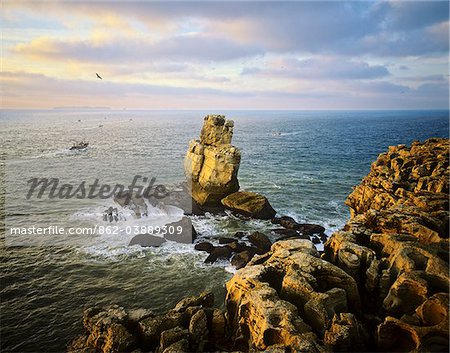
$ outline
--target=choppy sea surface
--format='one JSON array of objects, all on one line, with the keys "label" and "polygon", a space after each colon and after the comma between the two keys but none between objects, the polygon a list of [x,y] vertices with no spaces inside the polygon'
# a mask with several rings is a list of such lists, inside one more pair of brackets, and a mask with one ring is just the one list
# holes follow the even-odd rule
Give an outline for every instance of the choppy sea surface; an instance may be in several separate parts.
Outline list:
[{"label": "choppy sea surface", "polygon": [[[405,144],[433,137],[449,137],[449,111],[443,111],[202,111],[143,111],[81,110],[15,111],[3,110],[0,119],[2,174],[1,201],[5,203],[5,192],[14,195],[15,181],[6,178],[8,163],[18,161],[31,167],[21,169],[20,179],[27,180],[32,177],[32,165],[49,166],[56,162],[59,167],[53,173],[74,177],[70,167],[81,159],[93,162],[90,172],[98,177],[119,176],[133,171],[175,183],[183,181],[183,160],[189,140],[199,137],[204,115],[210,113],[224,114],[235,121],[233,144],[241,149],[242,155],[239,177],[241,188],[265,194],[279,214],[290,215],[299,221],[324,225],[328,235],[344,225],[350,214],[343,200],[369,171],[371,163],[390,145]],[[0,248],[1,285],[0,324],[1,352],[61,352],[72,338],[83,331],[81,316],[83,308],[88,305],[117,303],[126,307],[146,307],[158,312],[171,308],[182,297],[206,290],[214,291],[219,305],[224,299],[224,285],[234,272],[225,260],[210,266],[202,264],[207,254],[194,251],[193,246],[168,242],[160,248],[147,249],[136,246],[130,247],[116,237],[104,235],[88,245],[22,246],[4,246],[6,228],[2,226],[2,244]],[[41,220],[50,220],[61,223],[78,221],[82,223],[101,222],[102,211],[112,204],[113,200],[102,200],[92,204],[74,203],[47,214],[45,207],[38,212],[32,206],[14,210],[6,197],[6,204],[0,211],[8,217],[13,215],[23,224]],[[235,234],[237,230],[270,229],[270,223],[261,221],[244,221],[231,216],[207,216],[191,218],[200,238],[213,238]],[[90,147],[83,152],[69,151],[71,145],[82,140],[90,141]]]}]

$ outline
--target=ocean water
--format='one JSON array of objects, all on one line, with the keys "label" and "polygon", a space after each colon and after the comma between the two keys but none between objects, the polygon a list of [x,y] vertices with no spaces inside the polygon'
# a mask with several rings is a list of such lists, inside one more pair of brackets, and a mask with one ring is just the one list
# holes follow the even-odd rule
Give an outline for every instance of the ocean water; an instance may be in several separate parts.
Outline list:
[{"label": "ocean water", "polygon": [[[449,137],[449,111],[323,111],[317,112],[295,111],[85,111],[51,110],[46,111],[2,111],[0,121],[2,172],[2,212],[20,226],[40,222],[90,224],[101,222],[102,210],[113,204],[112,200],[55,205],[51,211],[31,202],[26,205],[15,204],[14,196],[20,181],[33,177],[35,168],[48,171],[49,176],[55,175],[78,179],[83,171],[73,171],[79,161],[87,162],[89,174],[111,181],[122,177],[127,181],[132,174],[150,175],[169,183],[184,181],[182,164],[189,140],[198,137],[205,114],[220,113],[235,121],[233,144],[241,148],[242,156],[239,177],[241,189],[264,193],[279,214],[289,215],[301,222],[316,223],[324,226],[328,235],[344,225],[350,214],[343,202],[354,186],[369,172],[371,163],[390,145],[405,144],[433,137]],[[76,245],[55,242],[54,246],[0,246],[1,283],[0,326],[2,352],[61,352],[73,337],[83,332],[81,317],[83,307],[91,305],[117,303],[126,307],[146,307],[158,312],[169,309],[182,297],[204,290],[214,291],[219,306],[223,302],[225,281],[231,277],[233,271],[225,260],[210,266],[202,264],[207,254],[194,251],[192,245],[168,243],[157,249],[145,249],[138,246],[128,247],[121,237],[104,235],[92,243]],[[268,230],[272,225],[263,221],[243,221],[230,215],[224,216],[191,217],[200,238],[213,238],[230,235],[239,230]],[[67,151],[69,146],[81,140],[90,141],[90,147],[84,152]],[[10,178],[9,171],[15,163],[22,166],[19,177]],[[4,245],[6,229],[2,227],[2,240]],[[138,224],[146,220],[129,220]]]}]

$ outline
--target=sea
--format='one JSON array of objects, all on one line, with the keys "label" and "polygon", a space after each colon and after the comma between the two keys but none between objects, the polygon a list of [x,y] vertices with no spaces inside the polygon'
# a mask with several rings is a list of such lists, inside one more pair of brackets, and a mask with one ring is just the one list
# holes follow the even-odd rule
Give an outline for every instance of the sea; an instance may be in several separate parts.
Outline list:
[{"label": "sea", "polygon": [[[35,224],[61,225],[68,224],[107,224],[102,218],[104,210],[114,205],[113,199],[48,201],[31,199],[26,202],[18,201],[21,185],[33,177],[56,177],[76,181],[89,176],[110,182],[122,178],[125,182],[134,175],[155,177],[157,182],[175,185],[184,181],[183,161],[190,140],[198,138],[205,114],[222,114],[234,121],[233,145],[240,149],[242,157],[238,176],[241,189],[260,193],[266,196],[279,215],[288,215],[300,222],[319,224],[325,227],[327,236],[341,228],[349,218],[349,212],[343,201],[370,170],[371,163],[391,145],[406,144],[434,137],[449,137],[449,110],[409,111],[161,111],[90,109],[54,109],[50,110],[2,110],[0,118],[1,158],[2,174],[1,183],[2,216],[6,221],[1,230],[0,261],[0,351],[5,352],[62,352],[71,339],[83,333],[82,314],[84,308],[94,305],[118,304],[127,308],[146,307],[158,313],[171,308],[183,297],[207,290],[214,292],[217,307],[223,306],[226,282],[233,274],[234,270],[227,261],[222,260],[212,265],[203,264],[207,253],[195,251],[193,245],[168,242],[157,248],[144,248],[138,245],[129,246],[125,234],[96,234],[87,242],[73,242],[54,237],[42,243],[20,242],[10,238],[8,226],[15,225],[23,227]],[[273,226],[270,222],[240,219],[229,213],[217,216],[208,213],[203,216],[192,216],[191,220],[198,233],[198,241],[206,239],[215,243],[219,237],[233,236],[236,231],[269,231]],[[138,219],[119,207],[125,216],[120,222],[129,226],[145,224],[145,216]],[[69,150],[72,145],[84,140],[89,142],[89,147],[83,151]],[[169,210],[165,216],[176,217],[177,213]]]}]

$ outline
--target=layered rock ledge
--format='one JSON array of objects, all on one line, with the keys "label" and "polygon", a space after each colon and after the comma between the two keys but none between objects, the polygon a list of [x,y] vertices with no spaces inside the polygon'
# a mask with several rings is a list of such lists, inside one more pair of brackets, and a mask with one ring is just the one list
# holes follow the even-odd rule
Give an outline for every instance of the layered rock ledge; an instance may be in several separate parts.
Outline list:
[{"label": "layered rock ledge", "polygon": [[422,143],[416,142],[410,147],[403,145],[389,147],[388,152],[382,154],[372,165],[371,171],[355,189],[345,202],[351,209],[351,218],[343,230],[332,235],[326,244],[324,258],[338,266],[353,277],[357,283],[364,309],[364,319],[371,331],[372,342],[381,350],[394,351],[448,351],[449,326],[448,313],[449,268],[449,196],[448,192],[449,170],[449,139],[430,139]]},{"label": "layered rock ledge", "polygon": [[[346,203],[351,209],[351,218],[342,230],[334,233],[325,244],[324,253],[319,253],[311,241],[297,238],[277,241],[271,245],[259,234],[254,235],[255,251],[226,285],[225,310],[213,309],[211,296],[207,294],[185,299],[165,315],[156,316],[145,310],[131,313],[117,307],[86,310],[84,322],[86,334],[73,341],[69,350],[79,352],[202,352],[223,351],[258,352],[353,352],[372,351],[407,352],[448,352],[449,346],[449,146],[449,139],[431,139],[422,143],[416,142],[410,147],[402,145],[391,147],[374,162],[370,172],[348,197]],[[287,217],[273,219],[273,223],[282,225],[286,231],[298,232],[307,229],[319,233],[324,231],[313,225],[302,225]],[[204,251],[212,251],[211,245],[203,244]]]}]

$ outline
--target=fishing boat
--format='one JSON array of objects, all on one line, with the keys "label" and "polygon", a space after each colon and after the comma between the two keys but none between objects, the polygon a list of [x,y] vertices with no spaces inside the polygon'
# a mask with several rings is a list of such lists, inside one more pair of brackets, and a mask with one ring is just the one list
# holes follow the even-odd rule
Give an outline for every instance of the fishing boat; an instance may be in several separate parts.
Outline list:
[{"label": "fishing boat", "polygon": [[81,142],[73,144],[72,148],[71,146],[70,149],[71,150],[82,150],[86,149],[89,145],[89,142],[81,141]]}]

